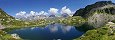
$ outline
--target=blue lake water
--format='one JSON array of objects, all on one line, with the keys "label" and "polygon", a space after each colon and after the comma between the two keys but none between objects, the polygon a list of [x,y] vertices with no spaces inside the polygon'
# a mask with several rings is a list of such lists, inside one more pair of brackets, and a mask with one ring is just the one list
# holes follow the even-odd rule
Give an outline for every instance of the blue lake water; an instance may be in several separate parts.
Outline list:
[{"label": "blue lake water", "polygon": [[38,27],[28,28],[19,29],[13,30],[10,32],[8,33],[12,34],[15,33],[19,35],[19,36],[25,40],[71,40],[80,36],[85,32],[81,32],[77,30],[74,26],[63,25],[61,24],[56,23],[54,24],[50,24],[43,28]]}]

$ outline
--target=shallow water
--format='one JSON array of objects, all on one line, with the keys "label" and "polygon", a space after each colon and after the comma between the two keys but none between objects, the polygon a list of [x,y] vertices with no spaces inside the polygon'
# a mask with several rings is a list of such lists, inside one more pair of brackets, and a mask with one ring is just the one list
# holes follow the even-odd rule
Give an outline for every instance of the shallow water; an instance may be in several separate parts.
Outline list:
[{"label": "shallow water", "polygon": [[82,32],[78,31],[75,27],[66,25],[61,25],[63,24],[54,23],[56,24],[50,24],[43,28],[36,27],[30,28],[26,28],[13,30],[8,33],[12,34],[15,33],[19,35],[19,36],[25,40],[71,40],[80,36],[85,32]]}]

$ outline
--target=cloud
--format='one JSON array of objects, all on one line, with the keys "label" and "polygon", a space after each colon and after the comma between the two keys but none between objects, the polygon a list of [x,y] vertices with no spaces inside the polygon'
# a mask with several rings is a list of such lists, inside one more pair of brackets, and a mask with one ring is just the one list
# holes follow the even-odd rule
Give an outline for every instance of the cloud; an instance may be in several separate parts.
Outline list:
[{"label": "cloud", "polygon": [[15,15],[18,16],[22,16],[26,14],[26,12],[24,11],[20,11],[20,12]]},{"label": "cloud", "polygon": [[36,16],[38,13],[39,12],[31,11],[27,13],[25,13],[24,17],[26,18],[34,16]]},{"label": "cloud", "polygon": [[41,11],[37,14],[40,15],[47,15],[48,13],[44,11]]},{"label": "cloud", "polygon": [[49,8],[51,9],[47,11],[49,11],[49,13],[54,14],[58,13],[58,9],[54,8]]},{"label": "cloud", "polygon": [[60,14],[66,13],[70,16],[73,15],[74,12],[73,12],[68,8],[65,6],[63,7],[62,8],[60,13],[62,13]]},{"label": "cloud", "polygon": [[71,10],[65,6],[63,8],[62,6],[61,13],[71,13]]},{"label": "cloud", "polygon": [[30,15],[35,15],[36,12],[32,11],[30,11]]},{"label": "cloud", "polygon": [[38,15],[42,15],[49,16],[49,13],[48,13],[44,11],[40,11],[40,12],[36,14]]},{"label": "cloud", "polygon": [[38,15],[43,15],[45,12],[46,11],[40,11]]},{"label": "cloud", "polygon": [[16,18],[17,18],[21,19],[19,18],[23,19],[27,18],[27,19],[35,17],[34,18],[41,16],[48,16],[48,13],[44,11],[37,12],[33,11],[28,12],[28,13],[24,11],[21,11],[16,14]]},{"label": "cloud", "polygon": [[27,13],[25,11],[21,11],[16,14],[16,18],[22,18],[27,16],[25,14]]},{"label": "cloud", "polygon": [[[35,12],[35,11],[31,11],[27,13],[26,11],[21,11],[16,14],[16,16],[17,18],[23,18],[23,17],[28,18],[28,17],[33,17],[33,16],[44,15],[44,16],[49,16],[53,14],[53,15],[56,15],[57,17],[60,17],[63,13],[67,13],[69,16],[72,16],[75,13],[75,11],[72,11],[68,8],[66,6],[62,7],[61,10],[58,9],[56,8],[51,8],[48,10],[48,12],[45,11]],[[58,11],[60,11],[60,13]],[[61,14],[60,14],[61,13]]]}]

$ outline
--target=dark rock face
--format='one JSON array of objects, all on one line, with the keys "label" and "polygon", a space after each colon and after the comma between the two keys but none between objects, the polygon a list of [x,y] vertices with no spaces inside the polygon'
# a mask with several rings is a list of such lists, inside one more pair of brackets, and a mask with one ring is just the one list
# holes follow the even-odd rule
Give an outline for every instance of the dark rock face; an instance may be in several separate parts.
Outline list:
[{"label": "dark rock face", "polygon": [[115,14],[115,10],[112,10],[112,14]]},{"label": "dark rock face", "polygon": [[97,2],[93,4],[89,5],[84,8],[82,8],[75,12],[76,13],[72,16],[80,16],[87,19],[88,25],[94,26],[92,27],[94,28],[98,28],[104,25],[108,22],[113,21],[111,20],[115,20],[115,14],[114,16],[115,12],[115,4],[110,1],[101,1]]},{"label": "dark rock face", "polygon": [[48,17],[55,17],[55,15],[51,15]]},{"label": "dark rock face", "polygon": [[44,17],[48,17],[45,15],[39,15],[37,16]]},{"label": "dark rock face", "polygon": [[[75,14],[73,16],[80,16],[85,18],[87,18],[88,16],[90,16],[89,14],[90,14],[90,11],[92,11],[93,9],[96,9],[96,10],[104,6],[106,6],[106,5],[115,5],[115,3],[112,3],[111,1],[100,1],[93,4],[89,5],[84,8],[81,8],[75,12]],[[106,12],[108,12],[108,10],[107,10],[109,8],[105,9]],[[111,10],[115,10],[111,8],[109,9],[111,11]],[[98,8],[96,9],[96,8]]]},{"label": "dark rock face", "polygon": [[60,16],[64,17],[68,17],[69,15],[66,13],[64,13]]}]

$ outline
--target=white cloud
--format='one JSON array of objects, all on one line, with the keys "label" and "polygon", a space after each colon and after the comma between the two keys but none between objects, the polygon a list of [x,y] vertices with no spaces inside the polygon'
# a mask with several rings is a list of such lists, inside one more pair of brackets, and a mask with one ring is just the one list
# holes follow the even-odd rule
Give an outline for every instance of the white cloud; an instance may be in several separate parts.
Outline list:
[{"label": "white cloud", "polygon": [[36,12],[32,11],[30,11],[30,15],[35,15]]},{"label": "white cloud", "polygon": [[20,11],[20,12],[15,15],[17,16],[23,16],[27,13],[24,11]]},{"label": "white cloud", "polygon": [[48,12],[42,11],[41,11],[37,14],[39,15],[43,15]]},{"label": "white cloud", "polygon": [[54,8],[49,8],[51,9],[47,11],[49,11],[49,13],[54,14],[58,13],[58,9]]},{"label": "white cloud", "polygon": [[41,11],[40,10],[39,15],[44,14],[44,11]]},{"label": "white cloud", "polygon": [[[69,16],[72,16],[75,12],[70,10],[69,8],[67,8],[66,6],[62,7],[62,9],[60,10],[60,13],[58,12],[59,11],[59,9],[56,8],[51,8],[48,10],[48,12],[45,11],[35,12],[35,11],[31,11],[27,13],[27,12],[24,11],[21,11],[16,14],[16,17],[19,17],[20,18],[20,17],[24,17],[27,18],[27,17],[31,17],[31,16],[37,16],[37,15],[46,15],[46,16],[52,15],[53,14],[56,15],[58,17],[58,16],[61,16],[61,14],[63,14],[63,13],[67,13]],[[62,13],[60,14],[60,13]]]},{"label": "white cloud", "polygon": [[62,6],[61,13],[71,13],[71,10],[65,6],[63,8]]},{"label": "white cloud", "polygon": [[26,17],[34,16],[38,15],[38,12],[32,11],[29,12],[31,13],[26,13]]},{"label": "white cloud", "polygon": [[48,13],[44,11],[40,11],[37,15],[44,15],[48,16],[49,14]]},{"label": "white cloud", "polygon": [[71,16],[73,13],[70,9],[65,6],[63,7],[62,8],[60,13],[62,13],[60,14],[66,13]]},{"label": "white cloud", "polygon": [[27,16],[25,14],[27,13],[24,11],[20,11],[20,12],[16,14],[16,18],[22,18]]}]

